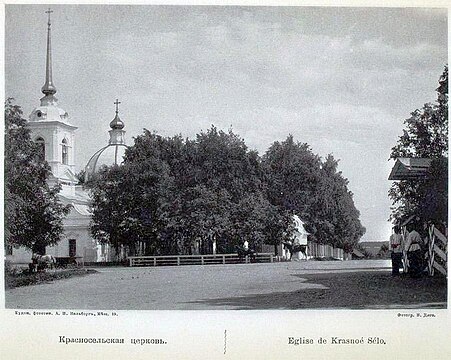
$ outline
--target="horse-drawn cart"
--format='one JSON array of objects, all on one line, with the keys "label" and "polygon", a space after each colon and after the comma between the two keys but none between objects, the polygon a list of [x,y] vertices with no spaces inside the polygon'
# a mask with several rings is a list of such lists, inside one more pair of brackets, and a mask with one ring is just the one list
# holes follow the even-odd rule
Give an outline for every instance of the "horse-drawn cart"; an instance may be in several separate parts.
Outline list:
[{"label": "horse-drawn cart", "polygon": [[79,256],[65,256],[61,257],[55,257],[56,263],[56,267],[58,268],[77,267],[81,265],[83,265],[83,257]]},{"label": "horse-drawn cart", "polygon": [[48,269],[75,267],[84,266],[83,257],[79,256],[74,256],[56,257],[52,255],[48,255],[32,254],[32,261],[29,265],[29,269],[30,273],[45,271]]}]

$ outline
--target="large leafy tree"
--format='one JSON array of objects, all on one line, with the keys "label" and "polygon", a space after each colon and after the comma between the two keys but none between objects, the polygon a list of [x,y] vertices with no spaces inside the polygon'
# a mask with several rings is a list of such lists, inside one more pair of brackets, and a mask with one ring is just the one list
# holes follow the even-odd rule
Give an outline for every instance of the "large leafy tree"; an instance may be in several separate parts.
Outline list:
[{"label": "large leafy tree", "polygon": [[63,231],[62,218],[68,213],[69,208],[61,204],[58,198],[59,186],[49,187],[47,180],[50,174],[50,168],[40,155],[38,146],[31,140],[30,131],[26,126],[26,120],[22,118],[22,111],[20,107],[13,104],[13,99],[8,99],[5,103],[5,234],[6,244],[24,247],[38,253],[44,253],[46,246],[53,245],[58,242]]},{"label": "large leafy tree", "polygon": [[147,161],[133,162],[128,162],[121,166],[102,167],[99,172],[86,185],[90,192],[92,200],[92,216],[91,232],[94,238],[103,243],[109,243],[114,247],[119,257],[121,248],[126,248],[128,253],[136,253],[138,245],[142,244],[145,253],[167,253],[173,247],[163,236],[163,230],[165,226],[165,212],[167,208],[172,180],[168,174],[168,166],[156,157],[149,157]]},{"label": "large leafy tree", "polygon": [[308,144],[295,142],[293,136],[289,135],[286,140],[280,143],[274,142],[263,157],[263,164],[267,176],[268,192],[268,199],[275,205],[285,209],[294,211],[302,217],[308,216],[310,206],[313,201],[313,195],[321,178],[321,162],[319,156],[313,154]]},{"label": "large leafy tree", "polygon": [[270,204],[264,201],[262,193],[262,172],[258,155],[255,151],[250,151],[242,139],[230,130],[226,132],[217,130],[213,125],[210,129],[197,135],[196,140],[190,145],[191,160],[190,164],[191,181],[208,189],[216,197],[215,207],[211,208],[212,204],[199,202],[194,205],[198,209],[204,207],[212,209],[204,214],[204,222],[208,219],[215,219],[211,228],[220,252],[233,252],[235,246],[247,240],[251,247],[258,247],[262,244],[263,232],[263,222],[259,221],[267,211]]},{"label": "large leafy tree", "polygon": [[447,186],[448,182],[448,90],[448,67],[446,66],[439,80],[439,85],[437,89],[437,101],[433,103],[427,103],[423,107],[412,112],[410,117],[404,121],[406,126],[396,145],[392,149],[390,158],[395,160],[399,157],[428,158],[432,161],[428,176],[422,179],[402,180],[393,183],[389,192],[389,196],[393,202],[391,219],[401,221],[412,215],[417,216],[425,221],[446,222],[447,218],[448,190]]},{"label": "large leafy tree", "polygon": [[[360,222],[359,213],[354,204],[351,192],[347,189],[348,182],[337,169],[338,163],[330,154],[323,163],[319,156],[315,155],[307,144],[295,142],[291,134],[283,143],[275,142],[264,155],[263,160],[267,176],[268,192],[269,201],[278,208],[281,219],[287,219],[283,215],[287,213],[297,213],[306,223],[307,229],[316,241],[341,247],[348,251],[356,244],[365,231]],[[281,222],[287,230],[286,220]]]},{"label": "large leafy tree", "polygon": [[320,206],[313,205],[311,211],[315,214],[317,225],[319,229],[318,233],[331,244],[344,249],[349,252],[358,242],[365,232],[365,228],[362,225],[359,218],[360,214],[356,208],[353,199],[353,194],[348,188],[348,181],[338,169],[338,162],[332,155],[328,155],[322,164],[321,172],[323,173],[317,193],[316,201]]}]

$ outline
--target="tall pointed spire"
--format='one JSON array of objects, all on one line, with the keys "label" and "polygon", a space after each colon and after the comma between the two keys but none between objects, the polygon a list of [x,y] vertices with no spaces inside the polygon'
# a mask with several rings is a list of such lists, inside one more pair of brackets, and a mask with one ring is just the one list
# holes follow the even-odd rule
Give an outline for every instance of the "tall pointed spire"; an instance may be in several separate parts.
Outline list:
[{"label": "tall pointed spire", "polygon": [[53,84],[52,77],[52,65],[51,42],[51,20],[50,15],[53,11],[49,8],[46,12],[48,15],[48,20],[47,43],[46,66],[46,78],[44,86],[42,88],[42,93],[49,97],[53,97],[53,95],[57,92],[56,88]]}]

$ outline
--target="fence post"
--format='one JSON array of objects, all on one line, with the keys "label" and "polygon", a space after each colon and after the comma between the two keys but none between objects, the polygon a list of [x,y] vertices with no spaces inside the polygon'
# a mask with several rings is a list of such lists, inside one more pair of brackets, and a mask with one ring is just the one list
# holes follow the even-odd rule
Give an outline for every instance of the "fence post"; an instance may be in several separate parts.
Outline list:
[{"label": "fence post", "polygon": [[204,258],[205,257],[201,256],[201,265],[204,265]]},{"label": "fence post", "polygon": [[156,257],[153,258],[153,264],[155,268],[156,266]]},{"label": "fence post", "polygon": [[273,263],[273,254],[270,254],[270,262]]},{"label": "fence post", "polygon": [[225,264],[225,255],[222,256],[223,260],[223,264]]},{"label": "fence post", "polygon": [[177,256],[177,266],[180,266],[180,258],[181,257]]},{"label": "fence post", "polygon": [[130,256],[129,261],[129,266],[132,267],[133,266],[132,263],[132,259]]},{"label": "fence post", "polygon": [[429,239],[428,256],[429,254],[428,263],[428,272],[430,276],[434,276],[434,264],[435,256],[433,248],[434,248],[435,238],[434,229],[434,225],[432,224],[429,228]]}]

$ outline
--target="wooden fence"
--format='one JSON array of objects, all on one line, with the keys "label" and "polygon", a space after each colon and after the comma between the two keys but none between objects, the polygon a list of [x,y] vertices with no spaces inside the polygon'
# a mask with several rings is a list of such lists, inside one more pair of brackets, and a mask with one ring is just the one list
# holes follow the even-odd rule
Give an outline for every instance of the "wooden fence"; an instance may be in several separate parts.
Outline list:
[{"label": "wooden fence", "polygon": [[321,244],[314,242],[308,242],[308,255],[309,257],[320,258],[333,258],[343,260],[344,258],[344,253],[343,249],[339,248],[334,248],[333,246],[325,244]]},{"label": "wooden fence", "polygon": [[[432,277],[435,273],[437,271],[444,276],[447,276],[447,244],[448,242],[446,236],[444,235],[432,224],[427,231],[429,236],[427,245],[428,247],[425,259],[427,262],[428,270],[428,274]],[[408,273],[409,264],[406,250],[403,253],[403,271]],[[404,227],[403,232],[403,242],[407,238],[408,232]]]},{"label": "wooden fence", "polygon": [[227,264],[245,263],[256,262],[260,263],[264,262],[268,262],[272,263],[274,260],[274,255],[271,253],[259,253],[255,255],[255,261],[248,256],[240,260],[237,254],[220,254],[212,255],[214,254],[204,255],[178,255],[156,256],[134,256],[128,257],[129,265],[130,267],[137,266],[170,266],[193,265]]},{"label": "wooden fence", "polygon": [[[170,266],[193,265],[226,264],[250,263],[251,259],[248,255],[241,261],[237,254],[209,254],[207,255],[178,255],[156,256],[132,256],[127,258],[129,266]],[[343,260],[345,255],[343,249],[333,247],[329,245],[312,242],[308,242],[308,254],[309,258],[333,258]],[[284,260],[271,253],[266,252],[264,253],[257,253],[253,262],[264,263],[262,262],[270,263],[277,261]]]},{"label": "wooden fence", "polygon": [[[341,260],[348,260],[348,254],[344,253],[343,249],[339,248],[335,248],[329,245],[316,243],[317,242],[308,241],[308,257],[319,258],[333,258]],[[278,244],[278,256],[274,256],[277,261],[284,261],[284,257],[286,253],[282,244]],[[267,252],[272,252],[274,255],[274,245],[262,244],[262,251]]]}]

